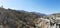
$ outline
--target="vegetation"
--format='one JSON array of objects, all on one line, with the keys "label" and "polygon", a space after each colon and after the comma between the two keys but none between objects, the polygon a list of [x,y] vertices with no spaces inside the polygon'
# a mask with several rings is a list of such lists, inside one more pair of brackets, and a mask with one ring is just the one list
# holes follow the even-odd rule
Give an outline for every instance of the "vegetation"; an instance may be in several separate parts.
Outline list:
[{"label": "vegetation", "polygon": [[8,28],[6,27],[11,28],[30,28],[37,27],[35,25],[35,21],[36,19],[41,17],[41,16],[34,13],[28,12],[24,11],[26,12],[16,11],[18,10],[14,10],[7,8],[9,9],[0,8],[0,25],[3,25],[5,27],[3,28]]}]

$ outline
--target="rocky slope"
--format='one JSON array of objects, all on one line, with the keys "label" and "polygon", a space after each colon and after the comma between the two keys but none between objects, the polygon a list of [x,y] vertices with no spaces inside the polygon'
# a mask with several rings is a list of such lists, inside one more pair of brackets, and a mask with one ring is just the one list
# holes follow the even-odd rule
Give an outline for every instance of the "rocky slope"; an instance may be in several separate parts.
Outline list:
[{"label": "rocky slope", "polygon": [[[9,8],[8,9],[2,8],[0,7],[0,28],[52,28],[50,26],[53,26],[53,24],[55,24],[57,22],[57,24],[59,24],[60,20],[59,20],[60,19],[60,13],[52,14],[47,16],[47,15],[44,14],[41,14],[41,13],[36,13],[36,12],[27,12],[27,11],[20,10],[20,11],[19,10],[13,10]],[[57,20],[57,19],[59,19]],[[59,22],[58,21],[59,20]],[[42,17],[42,18],[41,17]]]},{"label": "rocky slope", "polygon": [[28,12],[22,12],[14,10],[12,10],[8,8],[9,9],[1,8],[0,9],[0,28],[34,28],[38,27],[34,24],[37,22],[34,21],[38,20],[36,21],[40,20],[37,18],[39,18],[43,15],[38,15],[34,13]]}]

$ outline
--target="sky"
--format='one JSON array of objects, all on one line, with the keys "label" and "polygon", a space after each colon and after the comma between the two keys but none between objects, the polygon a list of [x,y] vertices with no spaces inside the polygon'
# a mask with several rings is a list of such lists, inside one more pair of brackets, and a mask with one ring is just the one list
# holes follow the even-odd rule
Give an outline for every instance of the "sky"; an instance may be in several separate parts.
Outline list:
[{"label": "sky", "polygon": [[0,6],[4,5],[2,6],[5,8],[9,8],[19,10],[23,10],[31,12],[37,12],[46,14],[59,13],[60,13],[60,0],[0,0]]}]

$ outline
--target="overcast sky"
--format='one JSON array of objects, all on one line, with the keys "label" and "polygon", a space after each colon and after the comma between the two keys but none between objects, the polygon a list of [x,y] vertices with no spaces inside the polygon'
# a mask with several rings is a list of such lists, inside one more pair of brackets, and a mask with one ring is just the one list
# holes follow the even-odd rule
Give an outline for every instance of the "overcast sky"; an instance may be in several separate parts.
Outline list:
[{"label": "overcast sky", "polygon": [[55,13],[60,13],[60,0],[0,0],[0,6],[3,5],[5,9],[6,8],[12,8],[18,10],[23,10],[31,12],[36,12],[48,14]]}]

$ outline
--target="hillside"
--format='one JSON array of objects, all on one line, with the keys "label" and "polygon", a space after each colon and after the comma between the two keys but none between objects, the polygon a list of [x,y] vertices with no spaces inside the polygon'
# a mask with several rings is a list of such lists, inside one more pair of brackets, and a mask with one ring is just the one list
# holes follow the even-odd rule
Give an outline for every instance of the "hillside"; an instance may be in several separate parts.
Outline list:
[{"label": "hillside", "polygon": [[[22,10],[15,10],[8,8],[9,9],[1,8],[0,9],[0,28],[54,28],[56,23],[56,27],[58,23],[59,27],[60,25],[60,13],[56,13],[48,15],[36,12],[29,12]],[[41,19],[41,17],[42,17],[42,18]]]},{"label": "hillside", "polygon": [[4,28],[31,28],[29,27],[33,28],[31,27],[36,27],[35,24],[35,20],[38,20],[36,19],[42,17],[42,13],[41,16],[34,13],[24,11],[24,12],[14,10],[7,8],[9,9],[1,8],[0,9],[0,26],[2,26]]}]

